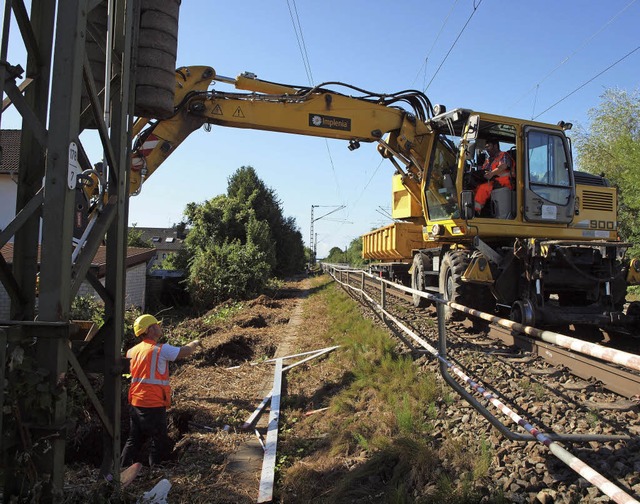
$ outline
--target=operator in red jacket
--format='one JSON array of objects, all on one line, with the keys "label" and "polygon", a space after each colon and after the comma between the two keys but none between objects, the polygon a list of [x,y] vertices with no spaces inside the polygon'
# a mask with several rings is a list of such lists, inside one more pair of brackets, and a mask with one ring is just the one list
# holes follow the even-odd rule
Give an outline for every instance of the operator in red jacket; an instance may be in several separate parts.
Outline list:
[{"label": "operator in red jacket", "polygon": [[135,462],[145,437],[151,437],[151,448],[149,458],[150,465],[158,464],[167,458],[169,446],[166,411],[171,403],[171,391],[169,381],[169,369],[168,362],[186,358],[192,355],[198,346],[202,346],[199,340],[195,340],[182,347],[159,343],[163,331],[157,319],[153,315],[143,314],[134,321],[134,334],[143,340],[127,351],[126,357],[131,360],[130,365],[131,383],[128,396],[130,407],[130,432],[122,453],[122,466],[126,467]]},{"label": "operator in red jacket", "polygon": [[515,162],[508,153],[500,151],[499,140],[494,137],[490,137],[485,142],[485,148],[489,156],[482,167],[485,172],[484,177],[488,181],[477,186],[475,190],[475,208],[476,214],[480,214],[486,203],[489,199],[492,191],[496,185],[513,189],[511,181],[511,176],[515,167]]}]

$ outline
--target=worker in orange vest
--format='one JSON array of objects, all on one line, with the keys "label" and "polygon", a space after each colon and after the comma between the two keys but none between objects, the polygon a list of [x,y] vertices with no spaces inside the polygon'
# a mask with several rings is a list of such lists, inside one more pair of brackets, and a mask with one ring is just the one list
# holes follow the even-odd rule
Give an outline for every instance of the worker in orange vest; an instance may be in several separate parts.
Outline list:
[{"label": "worker in orange vest", "polygon": [[159,343],[164,331],[157,319],[153,315],[143,314],[134,321],[134,334],[143,340],[127,351],[126,358],[131,359],[130,364],[131,383],[128,395],[128,401],[130,405],[130,432],[122,453],[122,467],[130,466],[136,459],[146,437],[152,438],[149,459],[150,466],[158,464],[168,456],[169,445],[166,410],[171,405],[171,391],[169,381],[169,369],[168,362],[183,359],[192,355],[198,347],[202,347],[201,341],[195,340],[182,347]]},{"label": "worker in orange vest", "polygon": [[491,191],[496,187],[506,187],[513,189],[511,181],[511,177],[512,171],[515,167],[515,162],[512,157],[508,153],[500,151],[499,140],[495,137],[490,137],[485,142],[485,148],[489,156],[481,169],[485,170],[484,178],[488,181],[479,185],[475,188],[475,210],[478,216],[491,196]]}]

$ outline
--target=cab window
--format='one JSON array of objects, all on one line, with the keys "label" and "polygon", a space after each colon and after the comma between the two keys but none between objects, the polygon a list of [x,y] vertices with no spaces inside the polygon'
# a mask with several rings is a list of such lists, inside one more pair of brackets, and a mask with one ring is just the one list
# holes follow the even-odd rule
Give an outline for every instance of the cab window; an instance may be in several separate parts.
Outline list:
[{"label": "cab window", "polygon": [[527,136],[527,150],[529,189],[542,198],[552,203],[565,206],[571,196],[571,181],[568,161],[563,138],[559,135],[541,131],[530,131]]},{"label": "cab window", "polygon": [[440,135],[437,139],[433,150],[429,175],[425,189],[425,196],[430,220],[443,220],[459,217],[455,183],[457,158],[457,149],[453,141],[445,135]]}]

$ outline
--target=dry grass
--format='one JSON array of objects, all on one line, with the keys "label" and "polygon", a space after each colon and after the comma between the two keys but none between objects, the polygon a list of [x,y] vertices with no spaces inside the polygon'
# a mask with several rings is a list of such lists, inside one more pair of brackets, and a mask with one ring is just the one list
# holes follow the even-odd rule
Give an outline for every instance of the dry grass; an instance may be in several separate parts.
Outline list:
[{"label": "dry grass", "polygon": [[[169,329],[170,337],[177,339],[202,337],[205,348],[193,360],[172,369],[175,403],[172,409],[170,435],[175,440],[174,459],[163,468],[146,469],[120,497],[123,502],[133,502],[162,478],[171,480],[170,502],[207,503],[233,503],[256,502],[260,471],[254,477],[242,478],[226,469],[229,457],[254,436],[239,429],[272,385],[273,369],[271,364],[253,365],[249,363],[272,357],[287,330],[287,323],[297,303],[302,303],[304,320],[292,341],[292,354],[341,344],[340,349],[287,372],[282,398],[276,476],[275,501],[288,503],[419,502],[479,502],[479,497],[470,486],[468,479],[486,474],[491,455],[480,440],[443,444],[431,437],[432,423],[440,408],[452,400],[448,390],[441,390],[433,377],[420,369],[384,331],[362,317],[359,306],[324,276],[287,285],[289,297],[271,299],[263,296],[222,318],[214,312]],[[97,471],[84,468],[71,469],[70,483],[77,486],[79,481],[95,481]],[[78,492],[98,503],[108,489],[86,485]],[[304,299],[305,290],[312,294]]]}]

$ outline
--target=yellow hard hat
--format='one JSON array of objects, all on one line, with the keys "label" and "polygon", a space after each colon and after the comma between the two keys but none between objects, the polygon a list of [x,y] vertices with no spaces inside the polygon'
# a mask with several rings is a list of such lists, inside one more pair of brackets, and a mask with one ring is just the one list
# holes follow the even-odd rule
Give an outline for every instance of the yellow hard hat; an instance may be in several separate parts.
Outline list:
[{"label": "yellow hard hat", "polygon": [[154,316],[147,314],[143,314],[136,319],[134,323],[134,334],[137,336],[144,334],[150,326],[155,324],[159,324],[159,322]]}]

